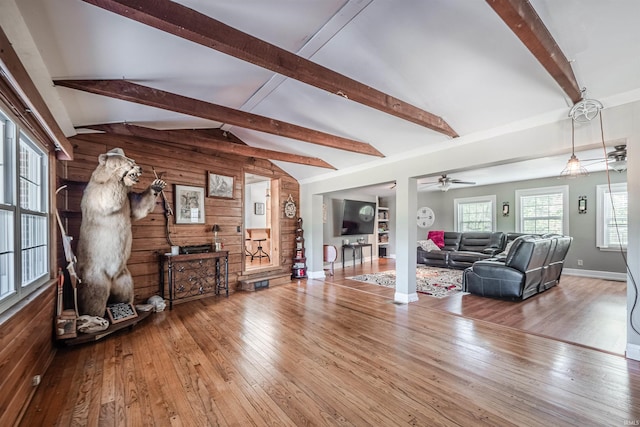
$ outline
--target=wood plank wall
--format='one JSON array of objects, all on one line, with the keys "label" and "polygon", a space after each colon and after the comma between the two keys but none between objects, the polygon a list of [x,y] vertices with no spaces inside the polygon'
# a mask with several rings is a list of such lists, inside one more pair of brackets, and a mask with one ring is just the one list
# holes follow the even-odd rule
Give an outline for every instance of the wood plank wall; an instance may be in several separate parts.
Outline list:
[{"label": "wood plank wall", "polygon": [[53,328],[56,288],[50,282],[41,290],[19,304],[19,309],[2,315],[6,320],[0,322],[0,426],[12,426],[18,419],[22,411],[28,404],[35,389],[32,384],[32,378],[36,375],[44,375],[55,353],[55,348],[53,342]]},{"label": "wood plank wall", "polygon": [[[54,342],[54,321],[57,293],[54,279],[51,279],[39,289],[16,305],[0,315],[0,426],[14,425],[28,404],[35,390],[32,380],[35,375],[44,375],[54,357],[56,349]],[[52,266],[51,277],[55,276],[57,265],[63,265],[64,257],[60,258],[63,251],[51,253]],[[59,244],[59,232],[53,215],[49,223],[52,228],[52,245],[56,248]],[[56,175],[55,152],[50,152],[49,157],[51,183]]]},{"label": "wood plank wall", "polygon": [[[77,135],[69,139],[74,146],[75,160],[61,164],[62,176],[72,183],[59,198],[59,204],[64,202],[69,233],[77,243],[81,218],[80,205],[83,190],[98,162],[98,155],[116,147],[122,148],[127,156],[135,160],[143,169],[141,180],[134,190],[143,191],[154,179],[153,168],[167,184],[165,192],[173,210],[175,209],[174,184],[202,187],[206,190],[207,171],[234,177],[234,199],[205,198],[205,224],[175,225],[175,218],[170,218],[170,230],[173,244],[184,245],[209,244],[213,241],[212,224],[220,224],[221,231],[217,235],[223,239],[224,249],[229,251],[229,271],[230,293],[236,289],[238,276],[242,273],[242,263],[244,259],[243,205],[244,201],[244,173],[247,172],[280,180],[279,205],[281,240],[280,262],[284,270],[291,270],[295,233],[295,219],[284,218],[283,207],[290,193],[297,204],[299,199],[299,187],[298,182],[269,161],[219,153],[214,151],[151,141],[132,137],[125,137],[94,133]],[[166,238],[165,217],[160,197],[156,210],[144,219],[134,222],[132,226],[133,241],[131,257],[127,265],[134,279],[136,303],[145,301],[159,292],[159,255],[170,251],[170,246]]]}]

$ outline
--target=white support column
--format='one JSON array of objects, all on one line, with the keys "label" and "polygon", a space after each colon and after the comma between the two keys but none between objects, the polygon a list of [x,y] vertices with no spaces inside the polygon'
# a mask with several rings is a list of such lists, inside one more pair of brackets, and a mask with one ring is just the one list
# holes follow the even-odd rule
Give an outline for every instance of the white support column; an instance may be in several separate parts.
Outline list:
[{"label": "white support column", "polygon": [[320,195],[312,195],[310,198],[310,210],[303,209],[304,214],[303,223],[307,262],[307,277],[320,279],[325,277],[323,266],[323,228],[322,211],[323,197]]},{"label": "white support column", "polygon": [[[640,112],[640,103],[634,103],[631,118],[632,131],[627,142],[627,150],[628,154],[627,165],[627,189],[628,195],[635,195],[628,198],[628,234],[629,238],[627,250],[627,261],[629,266],[627,284],[627,337],[626,358],[640,360],[640,310],[638,290],[637,285],[640,280],[640,220],[640,197],[636,197],[640,194],[640,163],[637,159],[640,154]],[[603,119],[608,118],[605,113]]]},{"label": "white support column", "polygon": [[416,245],[416,235],[417,189],[417,179],[413,178],[406,179],[397,179],[396,194],[396,207],[395,212],[396,220],[396,289],[394,297],[394,301],[402,303],[407,303],[417,301],[418,297],[416,290],[416,263],[417,258]]}]

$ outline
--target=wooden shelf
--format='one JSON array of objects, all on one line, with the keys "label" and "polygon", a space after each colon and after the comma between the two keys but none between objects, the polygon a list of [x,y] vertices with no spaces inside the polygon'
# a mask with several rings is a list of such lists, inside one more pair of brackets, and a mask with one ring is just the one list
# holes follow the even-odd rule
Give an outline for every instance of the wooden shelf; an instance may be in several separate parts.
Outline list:
[{"label": "wooden shelf", "polygon": [[70,346],[84,343],[97,341],[125,328],[133,328],[137,323],[146,318],[153,312],[151,311],[147,311],[145,312],[138,312],[136,317],[117,323],[110,325],[106,330],[92,333],[81,333],[75,338],[60,340],[58,340]]}]

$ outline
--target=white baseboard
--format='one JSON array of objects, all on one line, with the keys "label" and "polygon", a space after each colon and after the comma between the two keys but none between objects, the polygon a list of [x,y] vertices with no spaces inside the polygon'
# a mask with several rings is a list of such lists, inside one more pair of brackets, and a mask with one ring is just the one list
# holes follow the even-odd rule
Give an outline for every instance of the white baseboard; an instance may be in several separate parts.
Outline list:
[{"label": "white baseboard", "polygon": [[326,275],[324,271],[307,271],[307,277],[313,279],[322,279],[326,278]]},{"label": "white baseboard", "polygon": [[628,343],[626,349],[626,358],[632,359],[635,360],[640,361],[640,345]]},{"label": "white baseboard", "polygon": [[417,293],[408,294],[400,293],[396,292],[394,295],[394,302],[399,303],[407,304],[411,302],[415,302],[419,300],[418,295]]},{"label": "white baseboard", "polygon": [[589,270],[575,269],[565,268],[562,270],[562,274],[583,277],[596,278],[606,280],[620,281],[627,282],[627,274],[625,273],[609,272],[605,271]]}]

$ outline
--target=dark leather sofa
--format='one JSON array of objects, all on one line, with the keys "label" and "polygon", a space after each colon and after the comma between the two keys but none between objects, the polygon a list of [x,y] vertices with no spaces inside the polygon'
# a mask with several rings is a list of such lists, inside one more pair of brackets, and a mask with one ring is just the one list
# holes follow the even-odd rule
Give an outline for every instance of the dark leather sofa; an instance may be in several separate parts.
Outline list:
[{"label": "dark leather sofa", "polygon": [[565,258],[572,242],[572,238],[568,236],[551,235],[545,236],[524,235],[516,238],[513,242],[506,257],[497,257],[476,262],[465,270],[463,274],[463,291],[476,295],[513,300],[523,300],[558,284],[563,267]]},{"label": "dark leather sofa", "polygon": [[464,269],[470,266],[475,262],[484,259],[491,258],[504,249],[506,242],[506,234],[502,232],[452,232],[444,231],[444,247],[439,251],[426,251],[419,247],[417,249],[417,262],[429,266],[448,268]]}]

